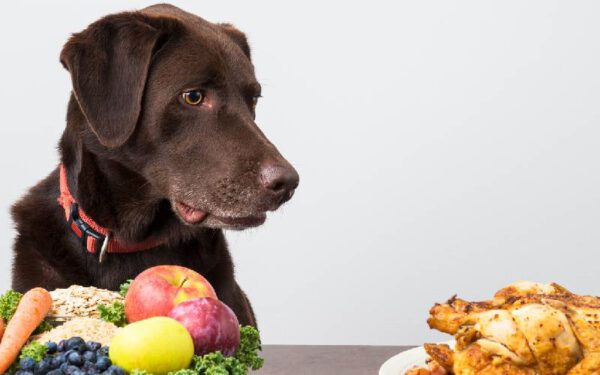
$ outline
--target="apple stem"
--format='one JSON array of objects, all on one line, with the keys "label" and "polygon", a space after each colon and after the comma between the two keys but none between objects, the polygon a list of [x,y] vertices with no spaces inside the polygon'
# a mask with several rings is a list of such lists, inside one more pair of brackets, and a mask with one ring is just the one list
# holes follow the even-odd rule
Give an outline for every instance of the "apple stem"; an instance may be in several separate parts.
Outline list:
[{"label": "apple stem", "polygon": [[178,288],[181,289],[186,281],[188,280],[188,277],[184,277],[184,278],[180,284]]}]

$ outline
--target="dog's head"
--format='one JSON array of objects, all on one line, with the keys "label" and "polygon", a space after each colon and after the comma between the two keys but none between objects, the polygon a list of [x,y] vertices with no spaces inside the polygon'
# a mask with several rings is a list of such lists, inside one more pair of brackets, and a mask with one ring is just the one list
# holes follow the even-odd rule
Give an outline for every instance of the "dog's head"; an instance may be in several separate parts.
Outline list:
[{"label": "dog's head", "polygon": [[245,35],[229,24],[213,24],[170,5],[157,5],[143,10],[107,16],[71,38],[61,53],[61,61],[71,74],[74,95],[86,122],[82,137],[89,147],[143,176],[162,199],[169,200],[173,210],[184,224],[223,228],[243,228],[263,224],[266,211],[274,210],[291,198],[298,184],[298,174],[260,130],[255,122],[255,108],[262,89],[255,76]]}]

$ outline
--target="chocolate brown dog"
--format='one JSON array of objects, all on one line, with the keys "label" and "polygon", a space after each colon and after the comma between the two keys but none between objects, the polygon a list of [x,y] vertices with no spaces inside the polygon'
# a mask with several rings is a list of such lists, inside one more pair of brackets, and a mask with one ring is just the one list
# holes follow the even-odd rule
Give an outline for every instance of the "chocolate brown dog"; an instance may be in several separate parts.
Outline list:
[{"label": "chocolate brown dog", "polygon": [[108,15],[71,37],[62,50],[61,61],[72,77],[72,94],[68,107],[67,124],[60,143],[61,165],[15,204],[12,211],[18,233],[14,247],[13,288],[22,291],[38,286],[54,289],[74,284],[89,285],[115,290],[124,281],[155,265],[174,264],[191,268],[201,273],[212,283],[220,299],[232,308],[242,324],[255,324],[254,314],[247,298],[234,279],[234,269],[222,229],[242,229],[263,224],[268,210],[274,210],[291,198],[298,184],[298,174],[254,123],[256,102],[261,93],[250,58],[250,50],[244,34],[228,24],[214,24],[169,5],[156,5],[140,11]]}]

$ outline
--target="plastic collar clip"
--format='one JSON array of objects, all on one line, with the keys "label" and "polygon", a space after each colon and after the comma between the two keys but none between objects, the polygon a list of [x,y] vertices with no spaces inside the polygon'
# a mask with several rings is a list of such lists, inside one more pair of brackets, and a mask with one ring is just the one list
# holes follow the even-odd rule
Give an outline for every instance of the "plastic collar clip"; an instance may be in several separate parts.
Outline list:
[{"label": "plastic collar clip", "polygon": [[97,232],[82,219],[79,214],[79,208],[77,203],[72,203],[70,210],[70,215],[68,223],[73,231],[80,239],[82,247],[89,252],[95,254],[97,249],[88,247],[88,237],[91,237],[95,239],[94,244],[100,242],[102,243],[99,259],[100,263],[102,263],[106,256],[108,245],[110,238],[110,234],[105,236]]}]

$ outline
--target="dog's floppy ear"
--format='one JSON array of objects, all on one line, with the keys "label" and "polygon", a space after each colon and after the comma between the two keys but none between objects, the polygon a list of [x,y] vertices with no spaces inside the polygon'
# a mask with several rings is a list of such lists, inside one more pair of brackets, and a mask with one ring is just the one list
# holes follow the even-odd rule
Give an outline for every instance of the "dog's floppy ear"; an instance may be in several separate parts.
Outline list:
[{"label": "dog's floppy ear", "polygon": [[244,33],[231,24],[227,23],[222,23],[218,25],[242,50],[246,56],[250,59],[251,57],[251,52],[249,44],[246,37]]},{"label": "dog's floppy ear", "polygon": [[177,20],[163,17],[152,17],[134,12],[128,12],[105,17],[95,22],[83,31],[73,35],[63,48],[60,58],[61,62],[71,75],[73,93],[91,129],[105,147],[113,148],[123,145],[134,132],[141,110],[143,92],[153,54],[174,33],[181,29]]}]

